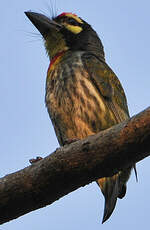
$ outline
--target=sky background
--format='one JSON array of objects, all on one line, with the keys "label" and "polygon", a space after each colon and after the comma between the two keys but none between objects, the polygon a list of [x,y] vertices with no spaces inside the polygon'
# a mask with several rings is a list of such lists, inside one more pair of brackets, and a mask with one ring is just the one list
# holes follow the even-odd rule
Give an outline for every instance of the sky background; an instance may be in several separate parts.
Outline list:
[{"label": "sky background", "polygon": [[[53,4],[58,14],[62,12],[72,12],[77,14],[93,26],[101,38],[105,48],[106,58],[107,62],[118,76],[126,92],[130,114],[133,115],[141,111],[150,105],[150,62],[149,58],[150,50],[150,0],[128,0],[124,1],[116,0],[95,1],[67,0],[28,0],[24,1],[16,0],[1,0],[0,27],[0,104],[1,108],[0,113],[0,144],[1,150],[0,157],[0,176],[2,177],[7,174],[17,171],[29,165],[28,160],[38,155],[45,156],[52,152],[58,147],[58,143],[44,103],[46,74],[49,63],[43,44],[41,37],[37,31],[25,15],[24,11],[30,10],[44,13],[48,16],[51,16],[51,9]],[[139,181],[137,184],[133,172],[129,182],[126,197],[122,200],[118,200],[115,211],[109,220],[105,224],[101,225],[104,201],[103,196],[95,182],[77,190],[59,200],[51,205],[36,211],[30,213],[10,222],[0,226],[0,230],[23,230],[27,229],[46,230],[71,230],[84,229],[88,230],[133,229],[140,230],[149,228],[150,182],[149,183],[150,166],[150,159],[148,158],[137,164]]]}]

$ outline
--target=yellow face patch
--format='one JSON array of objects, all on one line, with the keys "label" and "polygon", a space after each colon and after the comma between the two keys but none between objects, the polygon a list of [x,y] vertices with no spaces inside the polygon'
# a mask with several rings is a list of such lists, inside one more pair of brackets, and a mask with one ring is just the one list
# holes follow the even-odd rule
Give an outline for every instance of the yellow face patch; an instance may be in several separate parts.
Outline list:
[{"label": "yellow face patch", "polygon": [[70,31],[75,34],[77,34],[81,32],[82,31],[82,27],[78,26],[70,25],[66,23],[64,23],[64,26]]}]

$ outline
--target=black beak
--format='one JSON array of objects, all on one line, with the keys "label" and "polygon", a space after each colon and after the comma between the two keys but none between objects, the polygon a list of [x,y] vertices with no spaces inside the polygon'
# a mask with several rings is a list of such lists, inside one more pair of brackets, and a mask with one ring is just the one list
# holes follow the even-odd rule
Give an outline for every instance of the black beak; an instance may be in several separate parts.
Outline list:
[{"label": "black beak", "polygon": [[52,20],[45,16],[45,15],[29,11],[24,13],[26,14],[26,15],[29,19],[39,31],[42,35],[45,38],[48,33],[53,29],[57,31],[59,31],[62,27],[61,25]]}]

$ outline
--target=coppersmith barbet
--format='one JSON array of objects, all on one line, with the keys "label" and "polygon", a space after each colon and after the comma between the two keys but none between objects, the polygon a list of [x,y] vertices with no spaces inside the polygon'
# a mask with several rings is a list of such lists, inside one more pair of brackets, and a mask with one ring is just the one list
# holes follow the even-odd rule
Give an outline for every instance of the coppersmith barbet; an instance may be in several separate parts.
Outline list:
[{"label": "coppersmith barbet", "polygon": [[[46,50],[51,61],[47,72],[46,91],[46,95],[45,99],[48,112],[51,119],[59,142],[61,146],[65,144],[66,140],[81,139],[86,138],[87,136],[95,134],[127,119],[129,116],[126,97],[120,82],[115,74],[107,64],[105,58],[103,46],[101,41],[97,34],[89,24],[75,14],[69,13],[63,13],[54,18],[51,19],[41,14],[32,12],[26,12],[27,16],[43,36]],[[124,198],[126,191],[126,183],[130,176],[131,168],[128,168],[113,175],[115,176],[98,179],[97,182],[105,198],[105,205],[104,209],[103,222],[109,218],[115,207],[117,198]]]}]

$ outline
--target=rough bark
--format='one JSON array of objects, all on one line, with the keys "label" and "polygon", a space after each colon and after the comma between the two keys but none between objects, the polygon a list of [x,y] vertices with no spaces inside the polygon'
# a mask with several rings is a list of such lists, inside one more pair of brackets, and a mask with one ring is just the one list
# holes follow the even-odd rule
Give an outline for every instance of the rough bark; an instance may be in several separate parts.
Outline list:
[{"label": "rough bark", "polygon": [[47,157],[36,163],[17,172],[7,175],[0,179],[0,224],[1,224],[18,217],[33,210],[40,208],[52,203],[58,199],[80,187],[85,185],[101,177],[110,176],[124,168],[130,166],[149,155],[150,149],[150,106],[148,109],[133,117],[113,127],[81,141],[76,142],[58,149]]}]

